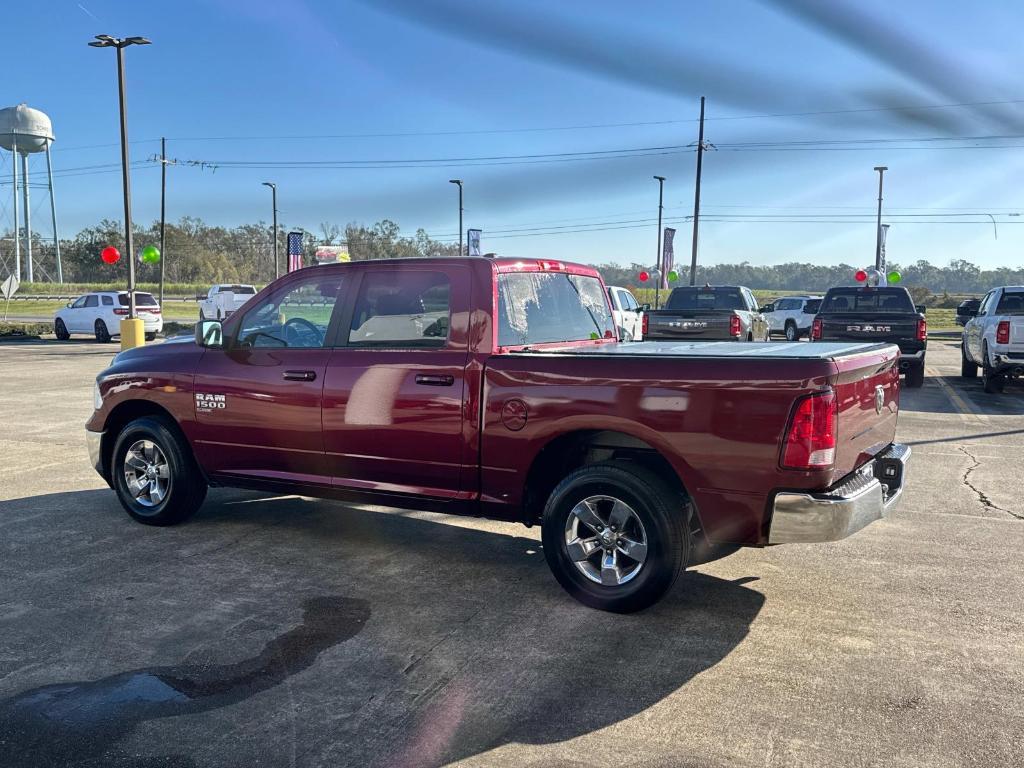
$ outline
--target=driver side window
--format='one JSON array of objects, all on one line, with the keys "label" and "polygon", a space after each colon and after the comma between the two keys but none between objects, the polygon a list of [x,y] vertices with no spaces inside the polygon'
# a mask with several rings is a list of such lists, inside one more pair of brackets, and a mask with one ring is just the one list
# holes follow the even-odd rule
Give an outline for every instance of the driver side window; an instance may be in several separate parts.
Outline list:
[{"label": "driver side window", "polygon": [[309,276],[289,284],[260,302],[246,313],[241,322],[237,338],[238,345],[265,348],[321,348],[325,346],[329,323],[343,285],[343,276],[336,271],[332,274],[323,268],[314,268]]}]

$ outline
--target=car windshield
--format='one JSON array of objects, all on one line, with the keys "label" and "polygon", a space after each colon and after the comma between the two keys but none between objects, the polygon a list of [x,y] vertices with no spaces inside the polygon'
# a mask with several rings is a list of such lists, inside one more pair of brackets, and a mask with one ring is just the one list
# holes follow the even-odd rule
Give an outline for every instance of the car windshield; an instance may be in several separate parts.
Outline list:
[{"label": "car windshield", "polygon": [[607,298],[599,278],[561,273],[538,272],[501,274],[498,279],[498,342],[500,347],[606,338],[613,338],[613,325]]},{"label": "car windshield", "polygon": [[[147,306],[154,307],[158,306],[158,302],[152,294],[138,292],[134,294],[136,306],[144,307]],[[118,294],[118,301],[121,306],[128,306],[129,302],[129,298],[127,293]]]},{"label": "car windshield", "polygon": [[1024,315],[1024,291],[1007,291],[1003,293],[995,312],[996,315]]},{"label": "car windshield", "polygon": [[741,310],[746,309],[739,287],[699,287],[674,288],[664,308],[670,310]]},{"label": "car windshield", "polygon": [[915,308],[906,290],[901,288],[850,288],[830,291],[823,301],[820,312],[824,314],[833,313],[880,312],[903,313],[914,313]]}]

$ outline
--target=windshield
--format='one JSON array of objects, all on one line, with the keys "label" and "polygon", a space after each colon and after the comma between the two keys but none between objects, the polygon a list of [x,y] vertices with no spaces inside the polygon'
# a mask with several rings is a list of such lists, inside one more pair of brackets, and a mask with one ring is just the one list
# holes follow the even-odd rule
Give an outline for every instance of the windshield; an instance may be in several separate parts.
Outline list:
[{"label": "windshield", "polygon": [[[135,301],[137,306],[158,306],[158,302],[152,294],[146,293],[135,293]],[[118,301],[121,306],[128,306],[128,293],[123,293],[118,295]]]},{"label": "windshield", "polygon": [[995,312],[996,315],[1024,315],[1024,291],[1008,292],[1003,293]]},{"label": "windshield", "polygon": [[673,289],[665,308],[671,310],[742,310],[746,309],[739,287],[705,287],[701,288],[688,287]]},{"label": "windshield", "polygon": [[613,338],[613,325],[606,297],[599,278],[561,273],[504,273],[498,277],[498,345],[511,346],[606,338]]},{"label": "windshield", "polygon": [[901,288],[850,288],[830,291],[824,299],[820,313],[871,312],[911,313],[917,312],[906,290]]}]

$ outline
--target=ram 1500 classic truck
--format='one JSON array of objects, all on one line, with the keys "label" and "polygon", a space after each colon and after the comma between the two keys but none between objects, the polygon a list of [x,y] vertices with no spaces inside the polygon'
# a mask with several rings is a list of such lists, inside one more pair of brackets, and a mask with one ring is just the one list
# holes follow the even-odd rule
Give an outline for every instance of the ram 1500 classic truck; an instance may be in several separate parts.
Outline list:
[{"label": "ram 1500 classic truck", "polygon": [[760,312],[757,302],[751,291],[743,286],[705,286],[701,287],[679,287],[672,290],[662,310],[644,311],[642,332],[644,340],[693,340],[770,341],[770,328],[768,319]]},{"label": "ram 1500 classic truck", "polygon": [[898,408],[897,347],[873,344],[619,343],[601,276],[592,268],[549,260],[442,258],[359,262],[302,269],[276,280],[227,321],[200,321],[193,337],[121,352],[96,381],[94,412],[86,427],[92,461],[130,516],[142,523],[164,526],[184,520],[199,508],[211,484],[477,515],[541,526],[544,554],[556,578],[575,598],[600,609],[631,612],[663,596],[697,547],[709,542],[755,546],[837,540],[886,515],[902,493],[909,448],[894,443]]},{"label": "ram 1500 classic truck", "polygon": [[899,370],[905,375],[905,387],[914,388],[923,386],[927,338],[927,325],[923,310],[916,308],[907,288],[888,286],[835,287],[828,290],[812,323],[811,342],[857,341],[896,344],[900,350]]}]

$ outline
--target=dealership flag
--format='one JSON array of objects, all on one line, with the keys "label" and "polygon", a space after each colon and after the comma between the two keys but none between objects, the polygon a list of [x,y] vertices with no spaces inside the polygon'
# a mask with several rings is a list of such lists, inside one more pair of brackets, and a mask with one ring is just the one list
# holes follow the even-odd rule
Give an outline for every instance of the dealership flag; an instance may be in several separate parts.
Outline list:
[{"label": "dealership flag", "polygon": [[303,232],[294,231],[287,234],[288,273],[302,268],[302,246]]},{"label": "dealership flag", "polygon": [[481,256],[480,237],[481,239],[482,230],[476,229],[470,229],[467,231],[468,241],[468,256]]},{"label": "dealership flag", "polygon": [[663,289],[668,287],[668,273],[674,269],[674,253],[673,244],[675,229],[666,227],[664,230],[661,279]]}]

